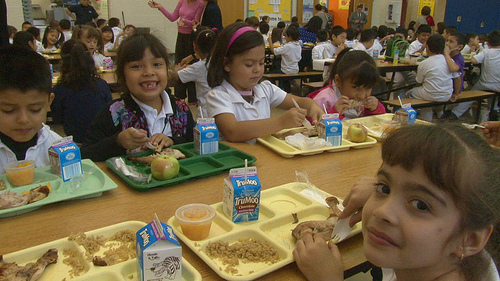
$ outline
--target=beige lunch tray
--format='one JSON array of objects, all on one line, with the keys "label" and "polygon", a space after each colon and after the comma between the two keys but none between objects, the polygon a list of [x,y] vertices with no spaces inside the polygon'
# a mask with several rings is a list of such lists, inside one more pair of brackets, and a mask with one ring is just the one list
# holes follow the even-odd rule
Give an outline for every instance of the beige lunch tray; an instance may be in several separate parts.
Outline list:
[{"label": "beige lunch tray", "polygon": [[[58,250],[58,258],[57,263],[48,265],[38,281],[53,281],[57,280],[76,281],[89,281],[93,280],[106,281],[129,281],[140,280],[137,276],[137,262],[136,258],[131,259],[111,266],[94,266],[92,262],[88,262],[85,258],[85,249],[73,241],[68,241],[68,237],[8,254],[3,256],[5,262],[15,262],[19,265],[24,265],[29,262],[34,262],[50,249],[55,248]],[[139,229],[146,225],[146,223],[137,221],[128,221],[86,232],[84,233],[88,235],[102,235],[109,238],[119,231],[130,230],[135,234]],[[78,257],[84,265],[84,272],[72,278],[69,273],[71,267],[62,262],[67,256],[63,255],[63,250],[68,248],[71,249],[76,249],[80,256]],[[182,258],[182,280],[187,281],[202,281],[200,273],[186,260]],[[96,255],[100,254],[108,248],[100,250]]]},{"label": "beige lunch tray", "polygon": [[[199,241],[192,241],[183,234],[181,228],[174,215],[168,221],[168,225],[172,226],[177,236],[195,253],[222,278],[228,280],[253,280],[278,269],[294,261],[292,252],[295,248],[295,240],[292,236],[292,230],[298,225],[293,223],[292,213],[297,213],[300,222],[311,220],[325,220],[329,215],[329,208],[322,204],[302,194],[301,191],[306,190],[308,186],[304,183],[293,182],[261,191],[259,220],[242,223],[234,223],[223,213],[222,202],[211,205],[216,209],[216,216],[212,224],[209,235],[206,239]],[[234,267],[239,272],[234,274],[223,271],[227,267],[218,259],[212,259],[203,251],[209,242],[222,241],[232,244],[243,238],[249,238],[267,242],[279,253],[280,261],[274,264],[262,263],[241,263]],[[349,238],[361,232],[361,222],[354,226]],[[317,190],[322,196],[327,197],[331,195],[321,190]]]}]

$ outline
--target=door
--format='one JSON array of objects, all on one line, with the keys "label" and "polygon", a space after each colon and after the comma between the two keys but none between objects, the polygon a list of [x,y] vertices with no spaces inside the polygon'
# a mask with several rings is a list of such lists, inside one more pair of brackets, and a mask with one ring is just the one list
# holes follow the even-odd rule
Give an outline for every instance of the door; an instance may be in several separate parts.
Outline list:
[{"label": "door", "polygon": [[354,0],[354,1],[350,3],[354,3],[353,7],[353,11],[355,12],[359,4],[363,4],[364,7],[363,10],[366,14],[367,12],[367,22],[363,27],[363,29],[370,28],[371,26],[371,22],[373,6],[373,0]]},{"label": "door", "polygon": [[243,20],[247,17],[244,14],[244,0],[218,0],[217,3],[220,8],[222,16],[223,25],[224,27],[235,22],[238,18]]}]

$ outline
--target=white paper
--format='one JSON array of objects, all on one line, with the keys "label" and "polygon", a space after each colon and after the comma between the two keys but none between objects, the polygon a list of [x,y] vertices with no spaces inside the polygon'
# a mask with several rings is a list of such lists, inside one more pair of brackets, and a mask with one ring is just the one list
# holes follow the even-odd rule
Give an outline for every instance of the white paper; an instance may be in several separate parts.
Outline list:
[{"label": "white paper", "polygon": [[250,0],[249,3],[250,4],[257,4],[257,0]]},{"label": "white paper", "polygon": [[279,5],[273,5],[273,12],[275,13],[279,13]]}]

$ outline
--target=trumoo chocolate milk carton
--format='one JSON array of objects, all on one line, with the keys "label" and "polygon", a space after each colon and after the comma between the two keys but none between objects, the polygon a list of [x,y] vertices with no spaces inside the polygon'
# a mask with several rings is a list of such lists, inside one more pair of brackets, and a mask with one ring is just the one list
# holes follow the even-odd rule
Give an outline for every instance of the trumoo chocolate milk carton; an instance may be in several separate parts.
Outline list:
[{"label": "trumoo chocolate milk carton", "polygon": [[194,129],[194,147],[196,152],[201,155],[209,154],[213,153],[218,152],[218,146],[219,134],[218,129],[215,123],[215,118],[198,118],[197,123]]},{"label": "trumoo chocolate milk carton", "polygon": [[80,151],[78,146],[73,142],[72,135],[53,142],[51,146],[48,151],[51,168],[51,172],[62,177],[63,181],[65,182],[76,176],[83,174],[82,168]]},{"label": "trumoo chocolate milk carton", "polygon": [[182,258],[182,251],[181,246],[173,230],[170,226],[160,222],[155,215],[155,220],[139,230],[136,235],[137,273],[140,281],[161,281],[182,280],[182,268],[181,264]]},{"label": "trumoo chocolate milk carton", "polygon": [[324,114],[321,120],[318,125],[318,137],[323,138],[328,142],[329,142],[334,146],[342,146],[342,123],[339,118],[339,114]]},{"label": "trumoo chocolate milk carton", "polygon": [[223,210],[227,217],[231,219],[235,223],[258,220],[259,214],[261,185],[257,173],[257,167],[248,167],[246,173],[247,173],[245,178],[245,168],[231,169],[230,175],[224,179],[223,202]]}]

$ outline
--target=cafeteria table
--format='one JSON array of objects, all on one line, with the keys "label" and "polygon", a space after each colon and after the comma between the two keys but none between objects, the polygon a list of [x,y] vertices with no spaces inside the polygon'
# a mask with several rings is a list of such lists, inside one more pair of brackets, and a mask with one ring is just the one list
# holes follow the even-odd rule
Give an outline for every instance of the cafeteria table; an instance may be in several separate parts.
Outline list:
[{"label": "cafeteria table", "polygon": [[[117,184],[118,188],[103,193],[101,197],[88,199],[65,201],[47,205],[37,210],[21,215],[0,219],[0,254],[5,254],[63,238],[75,233],[88,231],[131,220],[151,222],[156,212],[162,222],[166,222],[174,213],[177,208],[185,204],[194,203],[214,204],[222,201],[223,181],[228,172],[202,179],[194,179],[176,185],[154,188],[148,191],[140,192],[129,186],[103,163],[96,163]],[[257,168],[263,190],[296,181],[295,171],[307,172],[311,182],[324,191],[344,199],[353,185],[362,176],[374,176],[381,163],[380,151],[381,147],[379,143],[370,148],[360,149],[352,149],[347,151],[332,153],[327,152],[311,156],[297,156],[290,159],[282,157],[260,144],[234,143],[226,143],[258,158],[254,164]],[[339,244],[347,277],[370,267],[362,251],[363,237],[359,234]],[[220,280],[219,276],[183,243],[183,258],[187,259],[200,273],[204,280]],[[306,280],[294,262],[258,279],[260,280]]]}]

